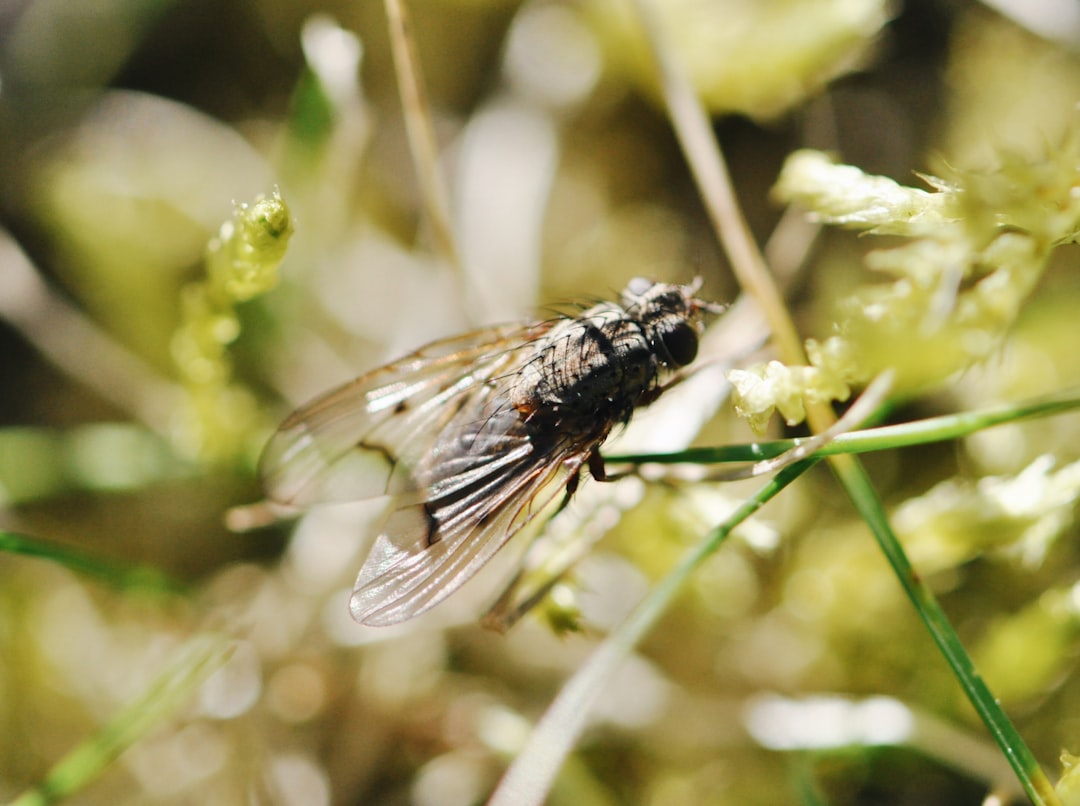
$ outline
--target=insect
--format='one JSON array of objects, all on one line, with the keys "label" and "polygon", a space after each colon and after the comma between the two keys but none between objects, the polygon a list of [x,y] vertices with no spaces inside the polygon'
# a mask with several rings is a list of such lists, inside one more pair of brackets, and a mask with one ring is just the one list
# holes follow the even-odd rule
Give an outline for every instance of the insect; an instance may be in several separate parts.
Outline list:
[{"label": "insect", "polygon": [[678,286],[635,277],[622,292],[619,302],[602,302],[576,315],[530,324],[492,327],[436,342],[331,391],[292,413],[273,435],[262,457],[260,472],[269,500],[297,508],[323,501],[392,496],[391,509],[358,576],[349,606],[354,619],[366,625],[390,625],[417,616],[438,604],[474,575],[506,542],[562,492],[565,504],[577,489],[583,467],[598,481],[606,478],[599,448],[616,426],[628,423],[635,410],[649,404],[680,378],[671,374],[695,360],[704,313],[722,311],[722,307],[695,298],[701,282]]}]

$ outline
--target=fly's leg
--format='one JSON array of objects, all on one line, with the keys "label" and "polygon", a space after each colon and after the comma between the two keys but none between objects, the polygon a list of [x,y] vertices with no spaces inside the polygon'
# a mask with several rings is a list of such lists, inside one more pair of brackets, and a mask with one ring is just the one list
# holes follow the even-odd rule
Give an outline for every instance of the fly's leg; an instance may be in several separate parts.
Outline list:
[{"label": "fly's leg", "polygon": [[596,481],[607,483],[618,481],[625,478],[639,475],[636,466],[631,466],[627,469],[614,473],[609,473],[606,468],[604,460],[597,450],[589,456],[588,463],[590,474]]},{"label": "fly's leg", "polygon": [[589,456],[588,461],[588,465],[591,476],[598,481],[603,482],[612,480],[607,474],[604,461],[599,451],[594,451]]},{"label": "fly's leg", "polygon": [[[566,575],[588,549],[589,545],[584,545],[556,567],[546,571],[530,593],[520,601],[514,601],[524,583],[527,569],[523,568],[517,572],[480,621],[484,627],[504,634],[526,614],[546,598],[551,591]],[[567,480],[564,496],[550,517],[554,517],[564,510],[580,486],[581,470],[580,465]],[[606,474],[602,457],[595,449],[588,457],[587,462],[592,477],[599,481],[609,481],[614,479]]]},{"label": "fly's leg", "polygon": [[[557,584],[563,579],[570,569],[585,552],[580,551],[562,566],[544,574],[537,587],[521,601],[515,602],[515,598],[523,584],[527,569],[523,567],[517,571],[498,598],[491,606],[481,619],[481,624],[486,628],[504,634],[525,615],[544,599]],[[553,518],[566,508],[580,484],[580,466],[568,479],[564,495],[558,506],[549,518]],[[590,455],[589,462],[590,470],[593,471],[593,456],[599,456],[595,453]],[[600,469],[602,474],[603,467],[600,459]]]},{"label": "fly's leg", "polygon": [[525,570],[519,570],[497,599],[481,619],[482,626],[500,633],[505,633],[525,615],[546,598],[551,591],[568,573],[573,563],[579,558],[575,557],[573,562],[567,564],[556,572],[548,576],[541,585],[525,598],[515,604],[514,599],[523,581]]},{"label": "fly's leg", "polygon": [[[576,564],[592,548],[589,540],[582,540],[579,545],[552,567],[541,572],[523,568],[516,573],[482,619],[483,626],[501,633],[508,631],[515,623],[546,598],[553,588],[561,582]],[[599,482],[612,482],[636,473],[634,469],[614,474],[607,473],[601,453],[595,450],[588,457],[586,461],[591,477]],[[564,496],[550,517],[553,518],[566,507],[581,484],[580,466],[568,479]],[[530,590],[525,597],[519,601],[514,600],[524,586]],[[539,578],[528,582],[526,575]],[[570,617],[567,621],[572,623],[574,618]]]}]

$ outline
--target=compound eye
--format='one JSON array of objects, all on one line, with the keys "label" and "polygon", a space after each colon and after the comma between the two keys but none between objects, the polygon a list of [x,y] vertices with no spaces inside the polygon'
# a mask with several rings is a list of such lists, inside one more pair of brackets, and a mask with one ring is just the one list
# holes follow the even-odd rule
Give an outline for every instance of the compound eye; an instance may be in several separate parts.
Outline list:
[{"label": "compound eye", "polygon": [[699,337],[695,328],[686,322],[679,322],[670,329],[663,332],[660,337],[662,345],[675,366],[681,367],[689,365],[697,355],[699,343]]}]

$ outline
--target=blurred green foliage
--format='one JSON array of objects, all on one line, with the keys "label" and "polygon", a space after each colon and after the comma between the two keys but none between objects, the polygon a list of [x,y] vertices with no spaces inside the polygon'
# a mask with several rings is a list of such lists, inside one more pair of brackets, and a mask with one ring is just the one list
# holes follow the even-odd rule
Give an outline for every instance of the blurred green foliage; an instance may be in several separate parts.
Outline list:
[{"label": "blurred green foliage", "polygon": [[[0,576],[0,800],[44,782],[56,763],[142,701],[191,637],[220,631],[236,642],[228,662],[121,757],[80,780],[77,803],[481,803],[553,695],[632,603],[753,487],[686,482],[635,487],[589,522],[571,506],[566,532],[609,534],[559,587],[549,618],[582,624],[582,632],[556,636],[542,619],[528,617],[502,638],[475,623],[514,556],[427,617],[398,631],[359,628],[345,606],[379,503],[313,510],[296,523],[240,536],[221,526],[226,508],[255,500],[254,451],[293,404],[431,339],[480,324],[527,317],[551,302],[608,297],[632,276],[705,280],[704,298],[730,300],[737,294],[658,102],[630,15],[614,0],[580,3],[443,0],[413,4],[413,30],[448,179],[461,267],[435,258],[406,136],[381,3],[246,3],[31,0],[0,12],[0,318],[0,524],[7,534],[40,536],[39,552],[6,545]],[[975,4],[679,1],[657,7],[713,119],[750,224],[764,243],[782,220],[772,187],[829,221],[884,233],[864,239],[838,228],[772,245],[802,270],[785,290],[805,338],[816,339],[830,399],[889,365],[904,368],[901,419],[1019,400],[1078,384],[1076,251],[1078,38],[1062,23],[1059,42]],[[609,687],[586,739],[551,795],[551,803],[974,804],[1016,786],[860,521],[828,475],[819,469],[784,492],[707,564]],[[866,461],[904,541],[1034,752],[1053,775],[1062,750],[1080,751],[1075,500],[1080,418],[1065,415],[986,431],[954,443],[884,452]],[[223,281],[217,258],[245,240],[218,233],[249,222],[269,240],[249,276]],[[79,565],[85,557],[190,583],[163,596]],[[752,432],[725,407],[702,431],[703,444],[748,440]],[[782,388],[795,422],[806,385]],[[756,425],[778,428],[765,395]],[[915,727],[883,740],[899,713]],[[922,191],[915,171],[943,178]],[[862,708],[885,694],[894,709]]]}]

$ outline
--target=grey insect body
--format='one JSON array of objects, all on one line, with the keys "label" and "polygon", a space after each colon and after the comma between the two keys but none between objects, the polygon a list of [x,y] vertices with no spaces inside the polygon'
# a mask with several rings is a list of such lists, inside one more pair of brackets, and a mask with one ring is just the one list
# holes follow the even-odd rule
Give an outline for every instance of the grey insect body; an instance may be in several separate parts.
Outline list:
[{"label": "grey insect body", "polygon": [[638,279],[631,281],[618,303],[602,302],[576,316],[527,325],[492,328],[435,343],[326,394],[289,416],[272,439],[261,464],[269,498],[297,507],[323,500],[391,495],[396,502],[357,578],[350,606],[355,619],[368,624],[392,624],[421,614],[451,594],[558,494],[572,495],[585,465],[595,477],[604,478],[599,449],[612,430],[664,392],[663,375],[691,364],[696,355],[703,314],[718,307],[694,298],[697,288]]}]

